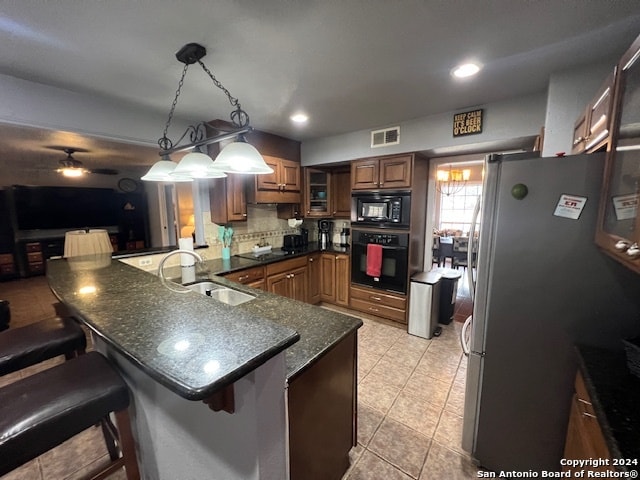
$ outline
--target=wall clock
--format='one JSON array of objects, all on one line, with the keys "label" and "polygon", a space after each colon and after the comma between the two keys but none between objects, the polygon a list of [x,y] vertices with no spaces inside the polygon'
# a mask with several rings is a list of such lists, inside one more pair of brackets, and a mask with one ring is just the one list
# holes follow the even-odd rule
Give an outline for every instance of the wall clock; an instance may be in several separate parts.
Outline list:
[{"label": "wall clock", "polygon": [[138,182],[135,180],[131,178],[123,178],[118,181],[118,188],[122,191],[127,193],[131,193],[137,191],[138,189]]}]

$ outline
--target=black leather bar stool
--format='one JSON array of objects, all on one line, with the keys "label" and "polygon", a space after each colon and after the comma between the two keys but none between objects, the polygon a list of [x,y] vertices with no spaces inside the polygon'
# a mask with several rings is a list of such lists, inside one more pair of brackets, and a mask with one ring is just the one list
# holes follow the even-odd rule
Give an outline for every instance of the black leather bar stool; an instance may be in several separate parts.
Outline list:
[{"label": "black leather bar stool", "polygon": [[84,331],[74,319],[66,317],[57,317],[51,319],[40,321],[22,327],[9,329],[0,333],[0,375],[4,375],[30,366],[60,355],[65,355],[67,360],[85,352],[86,346],[86,337]]},{"label": "black leather bar stool", "polygon": [[99,423],[113,411],[116,417],[118,450],[120,455],[108,465],[88,478],[103,478],[124,466],[128,480],[136,480],[140,478],[128,410],[130,399],[128,387],[106,358],[97,352],[90,352],[0,388],[0,476],[5,474],[59,445],[73,436]]}]

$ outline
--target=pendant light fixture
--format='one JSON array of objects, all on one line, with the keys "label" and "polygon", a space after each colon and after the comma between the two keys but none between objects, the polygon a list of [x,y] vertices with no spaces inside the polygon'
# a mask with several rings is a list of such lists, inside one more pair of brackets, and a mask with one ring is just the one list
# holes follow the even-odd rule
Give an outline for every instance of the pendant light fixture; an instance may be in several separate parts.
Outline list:
[{"label": "pendant light fixture", "polygon": [[[258,151],[245,140],[243,135],[254,130],[249,124],[249,116],[242,108],[237,98],[233,97],[204,64],[201,60],[206,54],[206,48],[196,43],[191,43],[182,47],[176,54],[176,58],[185,65],[182,73],[162,136],[158,141],[161,157],[141,179],[148,181],[190,181],[188,180],[226,177],[225,172],[257,174],[273,173],[273,169],[267,165]],[[207,137],[205,124],[190,125],[174,145],[167,135],[189,65],[198,63],[211,79],[216,87],[223,91],[234,109],[229,116],[235,129],[212,137]],[[224,147],[215,161],[201,151],[201,147],[234,138],[238,139]],[[177,164],[170,159],[170,154],[191,149]],[[191,143],[184,145],[179,144],[188,135]]]},{"label": "pendant light fixture", "polygon": [[436,175],[436,189],[442,194],[448,196],[453,195],[461,191],[470,178],[471,173],[470,169],[461,169],[463,170],[453,169],[450,165],[448,170],[437,170]]}]

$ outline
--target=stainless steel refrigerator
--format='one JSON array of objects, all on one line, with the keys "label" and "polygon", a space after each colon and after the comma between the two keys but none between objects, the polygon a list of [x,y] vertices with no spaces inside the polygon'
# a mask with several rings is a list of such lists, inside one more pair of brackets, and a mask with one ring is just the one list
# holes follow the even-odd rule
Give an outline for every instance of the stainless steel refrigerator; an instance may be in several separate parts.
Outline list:
[{"label": "stainless steel refrigerator", "polygon": [[579,343],[620,348],[619,338],[636,336],[640,331],[639,308],[640,276],[626,270],[600,252],[593,243],[605,154],[542,158],[529,154],[491,155],[486,158],[481,208],[476,285],[468,345],[469,349],[463,428],[463,446],[484,467],[490,470],[560,470],[576,367],[574,344]]}]

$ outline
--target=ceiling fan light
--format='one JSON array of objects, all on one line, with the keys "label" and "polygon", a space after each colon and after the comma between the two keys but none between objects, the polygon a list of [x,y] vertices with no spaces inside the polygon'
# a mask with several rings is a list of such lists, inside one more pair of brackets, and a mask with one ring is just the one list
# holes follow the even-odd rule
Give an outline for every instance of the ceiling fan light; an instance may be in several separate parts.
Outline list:
[{"label": "ceiling fan light", "polygon": [[86,171],[82,168],[65,167],[57,170],[57,172],[62,173],[63,176],[70,178],[75,178],[83,176],[85,172]]},{"label": "ceiling fan light", "polygon": [[216,169],[229,173],[246,174],[269,174],[275,171],[265,163],[264,159],[257,149],[242,139],[225,146],[216,158],[214,165]]}]

